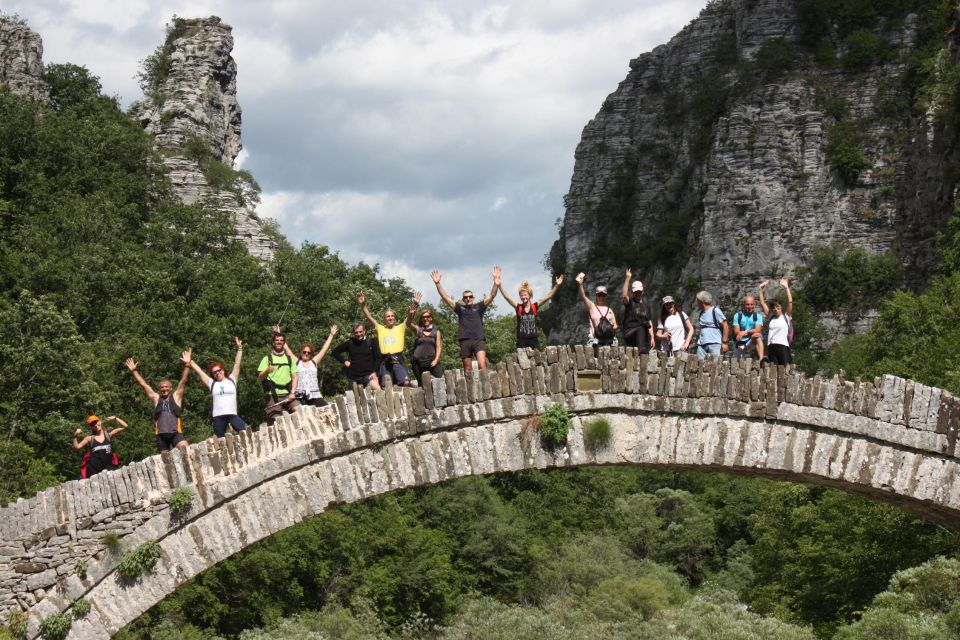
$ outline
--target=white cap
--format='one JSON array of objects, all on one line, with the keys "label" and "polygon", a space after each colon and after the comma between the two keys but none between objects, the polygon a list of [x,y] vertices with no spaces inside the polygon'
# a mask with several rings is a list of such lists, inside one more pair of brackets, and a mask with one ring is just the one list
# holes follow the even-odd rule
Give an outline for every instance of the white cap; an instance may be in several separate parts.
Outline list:
[{"label": "white cap", "polygon": [[596,293],[600,293],[607,294],[608,292],[607,287],[603,285],[599,285],[595,288]]},{"label": "white cap", "polygon": [[643,284],[642,282],[638,280],[639,281],[634,281],[632,284],[632,292],[636,292],[638,291],[642,292],[644,289]]}]

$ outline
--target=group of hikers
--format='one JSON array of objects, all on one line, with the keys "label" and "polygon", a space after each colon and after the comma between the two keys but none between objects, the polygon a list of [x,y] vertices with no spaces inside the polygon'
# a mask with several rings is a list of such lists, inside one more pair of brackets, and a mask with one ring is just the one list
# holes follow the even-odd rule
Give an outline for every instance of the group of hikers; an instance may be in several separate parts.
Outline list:
[{"label": "group of hikers", "polygon": [[[617,344],[617,331],[622,331],[623,344],[645,353],[657,349],[672,354],[690,350],[695,343],[698,358],[720,357],[732,349],[733,358],[749,357],[783,366],[791,361],[793,299],[788,279],[778,280],[786,295],[786,309],[779,300],[768,305],[765,293],[769,280],[758,285],[760,310],[753,295],[744,296],[741,307],[729,321],[707,290],[696,294],[698,310],[697,328],[672,295],[663,296],[658,319],[644,297],[644,285],[627,268],[621,292],[623,310],[619,322],[608,302],[608,288],[597,284],[592,301],[585,292],[585,273],[576,275],[579,294],[586,307],[589,322],[587,343],[597,348]],[[375,329],[376,339],[368,336],[364,322],[353,323],[351,336],[330,350],[339,327],[332,325],[319,351],[310,343],[301,343],[298,354],[291,349],[279,324],[272,327],[272,351],[261,359],[257,371],[265,396],[265,420],[268,427],[284,412],[294,413],[303,404],[322,406],[326,404],[321,392],[317,367],[328,353],[341,364],[348,382],[379,391],[389,380],[396,386],[422,385],[424,373],[441,378],[442,337],[429,307],[419,311],[423,295],[415,292],[402,324],[393,308],[384,310],[382,324],[368,308],[365,294],[361,290],[355,294],[363,315]],[[125,361],[126,367],[152,403],[157,450],[161,452],[188,446],[181,419],[183,396],[191,370],[195,372],[212,396],[212,427],[217,437],[225,437],[228,427],[239,433],[248,425],[238,414],[238,382],[243,354],[243,341],[236,336],[236,352],[230,373],[221,362],[211,362],[205,370],[193,360],[192,348],[182,352],[183,371],[175,389],[168,379],[159,381],[156,391],[142,376],[133,357]],[[502,268],[494,266],[491,290],[478,302],[471,290],[464,290],[458,302],[441,286],[442,275],[437,269],[430,273],[440,298],[458,318],[459,354],[465,371],[487,368],[487,346],[483,323],[485,313],[499,292],[515,312],[517,348],[541,349],[539,314],[565,280],[558,275],[551,290],[537,302],[528,281],[521,282],[516,302],[502,286]],[[86,421],[91,433],[83,437],[82,427],[74,432],[73,448],[86,451],[80,473],[85,478],[119,465],[110,440],[129,426],[115,415],[104,419],[120,426],[107,431],[100,416],[90,415]],[[414,337],[409,369],[404,351],[408,329]]]}]

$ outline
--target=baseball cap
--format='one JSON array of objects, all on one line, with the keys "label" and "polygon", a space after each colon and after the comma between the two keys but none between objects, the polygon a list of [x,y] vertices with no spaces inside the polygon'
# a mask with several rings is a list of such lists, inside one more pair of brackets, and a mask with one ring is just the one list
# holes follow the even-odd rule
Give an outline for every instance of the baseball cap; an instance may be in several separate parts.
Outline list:
[{"label": "baseball cap", "polygon": [[669,295],[663,297],[662,302],[663,304],[674,303],[675,301],[673,297]]},{"label": "baseball cap", "polygon": [[599,285],[595,288],[596,293],[600,293],[607,294],[608,292],[607,287],[603,285]]},{"label": "baseball cap", "polygon": [[95,415],[91,415],[87,418],[86,422],[89,426],[100,420],[99,416]]},{"label": "baseball cap", "polygon": [[632,291],[634,292],[641,291],[641,293],[644,289],[643,284],[642,282],[638,280],[639,281],[634,281],[632,284]]}]

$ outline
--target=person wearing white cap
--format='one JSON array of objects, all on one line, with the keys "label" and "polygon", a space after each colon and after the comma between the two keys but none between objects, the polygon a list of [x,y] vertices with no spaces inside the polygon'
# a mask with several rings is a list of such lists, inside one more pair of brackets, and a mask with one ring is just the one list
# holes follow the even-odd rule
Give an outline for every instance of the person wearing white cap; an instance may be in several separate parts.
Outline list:
[{"label": "person wearing white cap", "polygon": [[[633,272],[628,268],[625,272],[625,277],[622,289],[621,298],[624,305],[624,313],[622,323],[625,345],[638,348],[641,353],[648,353],[654,343],[654,334],[650,309],[643,297],[643,283],[638,280],[629,285]],[[628,286],[632,292],[628,295]]]},{"label": "person wearing white cap", "polygon": [[660,341],[661,349],[669,354],[687,350],[692,342],[694,334],[694,327],[688,316],[683,312],[672,296],[663,296],[660,320],[657,327],[657,337]]},{"label": "person wearing white cap", "polygon": [[585,293],[584,286],[585,274],[581,272],[576,277],[580,295],[588,310],[590,323],[589,339],[588,343],[599,346],[609,346],[614,344],[616,332],[618,327],[615,315],[606,302],[608,291],[606,286],[598,285],[595,290],[595,302],[590,300]]}]

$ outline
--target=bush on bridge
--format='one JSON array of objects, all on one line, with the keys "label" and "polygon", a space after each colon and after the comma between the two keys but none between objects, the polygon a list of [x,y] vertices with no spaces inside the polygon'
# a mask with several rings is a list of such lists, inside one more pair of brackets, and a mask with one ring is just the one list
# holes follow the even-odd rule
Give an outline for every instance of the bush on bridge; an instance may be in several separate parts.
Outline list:
[{"label": "bush on bridge", "polygon": [[563,446],[566,442],[571,422],[568,410],[564,405],[557,403],[553,403],[539,418],[538,423],[542,439],[550,446]]}]

